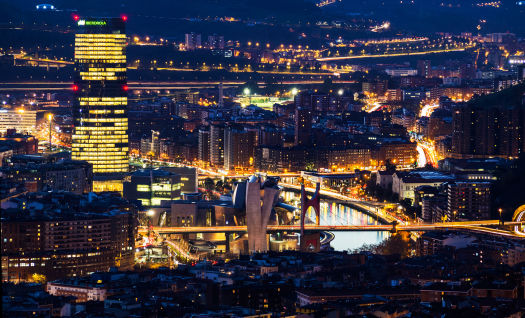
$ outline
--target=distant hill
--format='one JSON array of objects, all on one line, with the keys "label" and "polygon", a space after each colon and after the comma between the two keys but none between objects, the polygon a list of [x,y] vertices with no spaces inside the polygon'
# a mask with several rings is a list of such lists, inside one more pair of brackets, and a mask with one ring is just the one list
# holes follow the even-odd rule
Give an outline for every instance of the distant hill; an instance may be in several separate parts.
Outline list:
[{"label": "distant hill", "polygon": [[[302,0],[268,0],[258,1],[236,0],[154,0],[150,1],[140,0],[81,0],[77,1],[65,0],[42,0],[42,4],[48,2],[54,4],[59,10],[78,10],[80,14],[91,15],[117,15],[123,13],[131,15],[152,15],[162,17],[222,17],[226,16],[259,19],[274,19],[293,22],[308,19],[314,19],[316,15],[322,14],[312,1]],[[37,2],[26,0],[0,0],[23,10],[32,10]]]}]

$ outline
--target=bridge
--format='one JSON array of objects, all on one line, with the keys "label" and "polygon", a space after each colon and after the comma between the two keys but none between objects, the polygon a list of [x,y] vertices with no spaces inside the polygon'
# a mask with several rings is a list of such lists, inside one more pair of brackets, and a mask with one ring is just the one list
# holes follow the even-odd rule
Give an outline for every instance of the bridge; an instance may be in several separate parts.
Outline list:
[{"label": "bridge", "polygon": [[[304,225],[304,232],[318,232],[322,231],[335,232],[360,231],[432,231],[455,230],[467,230],[491,234],[516,237],[525,237],[525,234],[515,233],[510,231],[494,228],[501,225],[500,220],[482,220],[478,221],[447,222],[439,223],[423,223],[379,225]],[[192,227],[152,227],[153,231],[159,234],[176,234],[199,233],[247,233],[247,226],[212,226],[208,227],[200,226],[194,226]],[[267,225],[267,233],[278,232],[301,232],[301,225]],[[505,226],[519,227],[524,225],[525,221],[514,221],[510,222],[505,222]]]},{"label": "bridge", "polygon": [[[394,222],[404,223],[405,221],[395,215],[389,213],[384,210],[385,203],[378,202],[374,202],[366,201],[355,199],[349,196],[341,194],[335,191],[327,189],[320,189],[319,193],[322,196],[324,196],[343,204],[346,204],[375,217],[385,223],[389,223]],[[284,188],[299,191],[301,190],[301,186],[296,185],[287,183],[280,182],[279,185]],[[306,192],[315,193],[316,189],[311,187],[305,187]]]},{"label": "bridge", "polygon": [[[268,251],[268,243],[265,237],[268,233],[291,232],[301,233],[300,246],[301,251],[320,251],[320,232],[379,231],[388,231],[392,233],[403,231],[421,232],[434,231],[445,231],[449,230],[475,232],[511,238],[525,238],[523,227],[525,212],[525,205],[517,209],[511,222],[504,222],[500,220],[482,220],[427,223],[415,221],[407,221],[399,220],[384,209],[380,209],[373,203],[353,200],[352,204],[357,204],[363,209],[374,212],[378,215],[383,213],[383,219],[389,218],[394,220],[386,224],[346,225],[320,225],[320,183],[317,183],[313,197],[307,198],[305,185],[301,185],[301,224],[285,225],[268,225],[269,214],[268,206],[274,206],[275,202],[268,205],[265,200],[269,198],[274,200],[280,191],[273,179],[267,179],[264,184],[254,176],[245,183],[251,192],[249,197],[246,193],[247,198],[257,200],[245,203],[247,207],[254,208],[260,210],[250,213],[247,209],[247,225],[201,226],[185,226],[181,227],[163,226],[152,226],[138,230],[161,235],[207,233],[243,234],[248,233],[248,243],[256,246],[250,246],[250,251]],[[316,224],[305,224],[304,219],[310,206],[316,214]],[[347,201],[348,197],[332,191],[324,191],[333,197],[343,197]],[[253,217],[261,215],[264,220],[256,220],[255,226],[248,216]],[[262,189],[274,191],[268,195],[261,195]],[[258,201],[265,197],[260,206]],[[296,185],[284,185],[294,188]],[[249,187],[255,184],[254,190]],[[254,236],[254,225],[257,231]],[[266,211],[265,217],[261,214]],[[262,209],[266,206],[266,210]]]}]

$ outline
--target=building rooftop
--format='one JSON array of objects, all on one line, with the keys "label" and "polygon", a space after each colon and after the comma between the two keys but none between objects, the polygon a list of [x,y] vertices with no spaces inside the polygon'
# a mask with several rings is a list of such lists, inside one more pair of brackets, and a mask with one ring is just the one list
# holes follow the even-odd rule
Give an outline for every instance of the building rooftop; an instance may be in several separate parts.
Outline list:
[{"label": "building rooftop", "polygon": [[149,176],[158,177],[165,177],[177,175],[175,173],[165,170],[160,169],[156,168],[158,169],[141,169],[130,173],[131,176],[136,177],[151,177]]},{"label": "building rooftop", "polygon": [[436,182],[443,181],[443,182],[456,180],[453,175],[445,174],[441,172],[433,171],[412,171],[406,172],[396,172],[395,174],[398,178],[402,179],[404,183],[432,182]]},{"label": "building rooftop", "polygon": [[129,213],[131,208],[127,201],[111,193],[106,193],[96,194],[92,193],[80,195],[69,192],[34,192],[21,195],[10,199],[2,203],[1,221],[30,221],[41,220],[45,221],[54,220],[72,220],[87,219],[112,216],[121,213]]}]

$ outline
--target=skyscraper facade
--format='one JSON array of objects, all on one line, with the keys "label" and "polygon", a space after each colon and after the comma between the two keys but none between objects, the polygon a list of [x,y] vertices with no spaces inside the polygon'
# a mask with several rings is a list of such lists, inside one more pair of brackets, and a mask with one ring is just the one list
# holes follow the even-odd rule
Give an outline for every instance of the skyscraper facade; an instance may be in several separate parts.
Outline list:
[{"label": "skyscraper facade", "polygon": [[77,19],[78,30],[75,39],[75,75],[73,89],[75,98],[73,107],[74,121],[74,132],[72,136],[72,159],[88,161],[93,164],[93,174],[107,174],[127,172],[129,167],[128,148],[127,84],[125,47],[126,49],[125,17],[122,18],[95,18]]}]

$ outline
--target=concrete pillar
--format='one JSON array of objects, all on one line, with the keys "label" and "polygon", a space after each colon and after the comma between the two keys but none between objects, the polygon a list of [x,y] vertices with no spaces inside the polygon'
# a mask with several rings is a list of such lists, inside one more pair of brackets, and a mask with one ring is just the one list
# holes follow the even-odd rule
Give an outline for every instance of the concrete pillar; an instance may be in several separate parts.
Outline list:
[{"label": "concrete pillar", "polygon": [[252,182],[248,181],[246,183],[246,221],[248,233],[248,247],[250,253],[263,252],[268,252],[268,243],[266,237],[266,231],[271,211],[277,201],[280,191],[277,187],[267,187],[261,188],[261,182],[258,180]]}]

